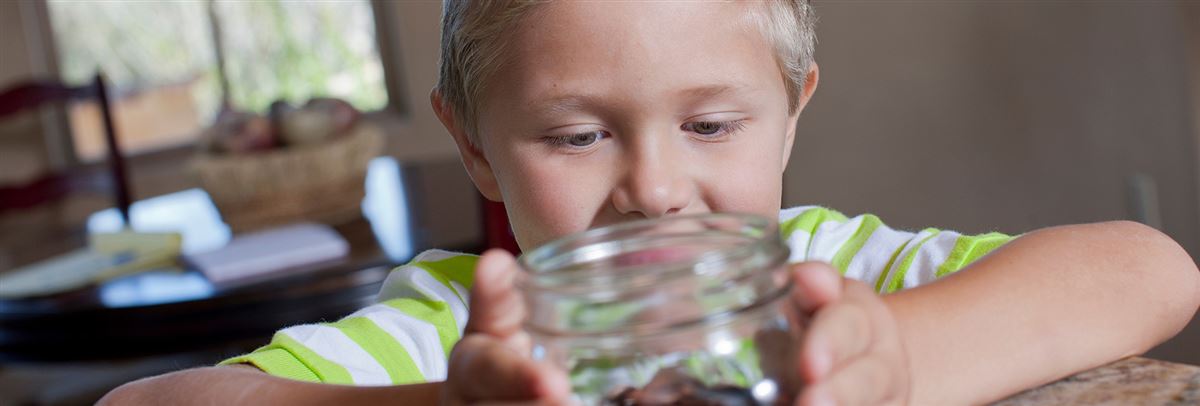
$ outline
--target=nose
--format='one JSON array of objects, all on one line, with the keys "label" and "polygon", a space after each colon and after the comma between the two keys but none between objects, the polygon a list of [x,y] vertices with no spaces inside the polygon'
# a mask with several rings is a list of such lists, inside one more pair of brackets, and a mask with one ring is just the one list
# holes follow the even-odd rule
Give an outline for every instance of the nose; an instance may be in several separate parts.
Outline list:
[{"label": "nose", "polygon": [[647,218],[656,218],[684,211],[694,201],[696,190],[687,173],[687,169],[681,152],[667,143],[658,143],[644,142],[628,150],[622,163],[625,167],[624,174],[612,197],[614,207],[620,214],[641,216]]}]

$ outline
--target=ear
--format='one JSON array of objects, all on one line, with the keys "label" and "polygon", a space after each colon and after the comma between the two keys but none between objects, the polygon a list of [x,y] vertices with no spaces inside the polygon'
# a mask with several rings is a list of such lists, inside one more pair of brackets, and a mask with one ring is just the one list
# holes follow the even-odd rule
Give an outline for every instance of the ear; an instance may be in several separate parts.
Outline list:
[{"label": "ear", "polygon": [[798,101],[797,107],[793,113],[787,118],[789,124],[785,139],[784,152],[782,167],[786,170],[787,165],[791,155],[799,116],[804,109],[814,93],[817,87],[819,80],[819,68],[815,61],[806,77],[804,85]]},{"label": "ear", "polygon": [[499,190],[498,184],[491,166],[479,145],[475,145],[470,139],[465,130],[458,121],[451,106],[444,102],[439,90],[435,87],[430,94],[430,101],[434,111],[441,122],[456,143],[462,162],[472,181],[483,196],[489,200],[502,203],[502,196]]}]

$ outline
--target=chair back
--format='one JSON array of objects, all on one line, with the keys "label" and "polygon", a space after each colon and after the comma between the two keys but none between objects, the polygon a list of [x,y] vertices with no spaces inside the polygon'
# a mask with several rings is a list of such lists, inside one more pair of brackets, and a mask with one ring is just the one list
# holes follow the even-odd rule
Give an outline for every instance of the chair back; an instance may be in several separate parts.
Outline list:
[{"label": "chair back", "polygon": [[[125,162],[120,151],[104,76],[98,73],[90,84],[79,86],[69,86],[58,81],[34,80],[16,83],[0,91],[0,120],[27,110],[53,105],[64,105],[72,101],[95,100],[99,103],[108,156],[108,166],[114,203],[127,226],[129,222],[129,208],[131,204],[131,195],[128,185]],[[10,209],[31,207],[61,198],[85,184],[69,174],[50,173],[23,185],[0,187],[0,212]]]}]

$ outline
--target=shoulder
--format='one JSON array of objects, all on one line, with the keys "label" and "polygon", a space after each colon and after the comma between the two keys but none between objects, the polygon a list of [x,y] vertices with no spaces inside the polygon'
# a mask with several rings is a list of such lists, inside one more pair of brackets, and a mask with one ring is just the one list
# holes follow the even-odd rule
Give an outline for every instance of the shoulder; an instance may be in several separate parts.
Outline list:
[{"label": "shoulder", "polygon": [[474,271],[478,256],[470,254],[435,249],[422,252],[406,264],[392,270],[384,282],[379,297],[379,302],[402,297],[410,297],[425,298],[444,301],[453,298],[466,302],[468,292],[472,284]]},{"label": "shoulder", "polygon": [[780,231],[785,239],[799,231],[804,233],[811,234],[817,230],[822,224],[829,222],[845,222],[849,219],[840,212],[825,207],[809,205],[811,206],[799,206],[781,210],[778,218],[779,222]]},{"label": "shoulder", "polygon": [[[878,217],[872,214],[865,214],[849,217],[836,210],[819,206],[800,206],[780,211],[779,225],[781,236],[792,251],[789,260],[793,262],[814,260],[835,263],[848,262],[869,238],[892,237],[884,231],[895,231],[886,227]],[[900,232],[905,235],[912,234]]]}]

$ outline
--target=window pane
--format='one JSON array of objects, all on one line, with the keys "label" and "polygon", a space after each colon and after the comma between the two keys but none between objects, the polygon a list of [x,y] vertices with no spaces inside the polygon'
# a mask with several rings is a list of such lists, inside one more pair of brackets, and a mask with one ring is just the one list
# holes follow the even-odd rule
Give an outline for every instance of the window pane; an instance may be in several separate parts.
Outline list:
[{"label": "window pane", "polygon": [[[74,84],[88,83],[99,68],[108,76],[114,116],[124,153],[128,154],[188,143],[214,115],[219,104],[219,88],[211,35],[205,3],[197,1],[171,2],[109,2],[50,0],[48,4],[63,81]],[[76,152],[81,159],[90,160],[104,156],[105,150],[98,106],[94,103],[81,103],[70,107],[69,112]]]},{"label": "window pane", "polygon": [[386,106],[387,98],[382,65],[377,51],[374,21],[369,0],[284,2],[273,1],[220,1],[215,4],[220,27],[225,71],[228,77],[232,104],[238,108],[262,112],[277,98],[299,103],[311,97],[330,96],[346,99],[360,110],[377,110]]}]

